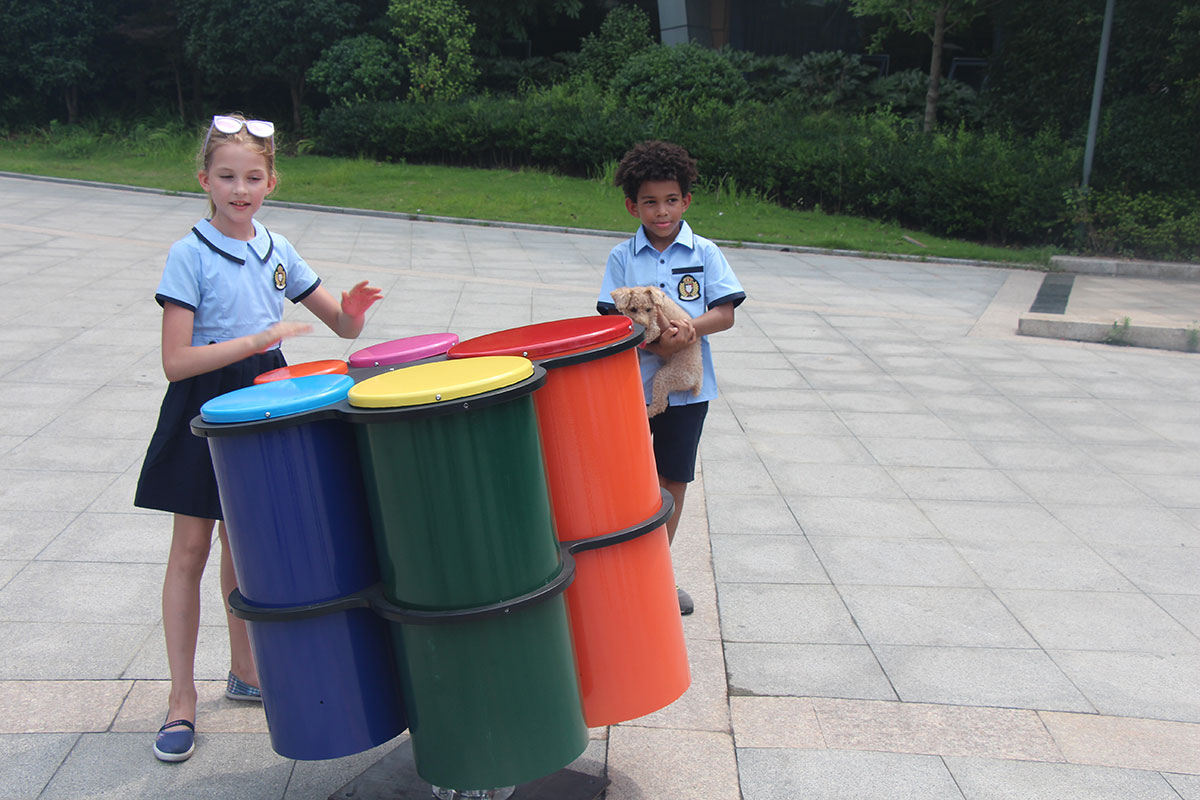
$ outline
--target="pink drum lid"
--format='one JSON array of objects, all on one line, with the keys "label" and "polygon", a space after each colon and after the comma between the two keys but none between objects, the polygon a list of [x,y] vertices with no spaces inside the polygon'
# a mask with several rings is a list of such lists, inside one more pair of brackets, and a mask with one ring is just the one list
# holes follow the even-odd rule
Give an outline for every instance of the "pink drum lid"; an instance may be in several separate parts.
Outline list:
[{"label": "pink drum lid", "polygon": [[358,368],[404,364],[444,354],[459,341],[459,337],[452,333],[433,333],[403,338],[364,348],[349,355],[349,367]]}]

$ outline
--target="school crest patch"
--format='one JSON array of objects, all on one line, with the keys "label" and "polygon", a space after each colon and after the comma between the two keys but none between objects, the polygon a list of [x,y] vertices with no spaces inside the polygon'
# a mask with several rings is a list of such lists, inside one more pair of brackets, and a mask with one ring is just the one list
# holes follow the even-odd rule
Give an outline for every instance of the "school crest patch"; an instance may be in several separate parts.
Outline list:
[{"label": "school crest patch", "polygon": [[278,290],[285,290],[287,283],[287,273],[282,264],[278,264],[274,272],[274,284]]},{"label": "school crest patch", "polygon": [[679,298],[686,301],[694,300],[700,297],[700,284],[692,275],[685,275],[679,282],[677,289]]}]

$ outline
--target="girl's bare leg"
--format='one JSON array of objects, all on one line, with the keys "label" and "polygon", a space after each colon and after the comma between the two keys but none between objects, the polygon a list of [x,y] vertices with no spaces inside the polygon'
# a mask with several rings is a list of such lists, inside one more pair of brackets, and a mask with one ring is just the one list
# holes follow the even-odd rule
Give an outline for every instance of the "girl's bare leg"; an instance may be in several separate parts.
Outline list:
[{"label": "girl's bare leg", "polygon": [[231,663],[231,670],[240,680],[256,688],[259,684],[257,672],[250,645],[245,621],[232,614],[228,601],[229,594],[238,586],[225,523],[221,521],[218,526],[218,532],[222,547],[221,556],[221,582],[222,600],[226,613],[230,643]]},{"label": "girl's bare leg", "polygon": [[200,614],[200,584],[211,546],[213,520],[175,514],[172,538],[164,580],[162,596],[163,624],[171,683],[167,721],[179,719],[195,720],[197,699],[194,677],[194,666]]}]

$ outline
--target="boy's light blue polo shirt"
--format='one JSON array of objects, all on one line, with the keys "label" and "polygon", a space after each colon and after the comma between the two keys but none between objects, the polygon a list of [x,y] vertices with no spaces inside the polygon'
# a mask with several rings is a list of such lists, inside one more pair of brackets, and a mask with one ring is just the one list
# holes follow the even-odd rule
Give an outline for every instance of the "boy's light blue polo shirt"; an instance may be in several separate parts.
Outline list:
[{"label": "boy's light blue polo shirt", "polygon": [[160,305],[169,302],[194,311],[192,346],[221,342],[263,331],[282,319],[284,297],[299,303],[320,285],[320,280],[284,236],[270,233],[258,222],[254,221],[255,237],[248,242],[227,237],[205,219],[193,226],[192,232],[172,245],[155,297]]},{"label": "boy's light blue polo shirt", "polygon": [[[610,293],[614,288],[651,285],[659,287],[694,318],[714,307],[727,303],[738,305],[745,299],[744,290],[720,249],[711,241],[694,234],[686,221],[681,221],[681,228],[673,243],[660,254],[650,243],[641,226],[634,236],[613,248],[609,256],[596,307],[602,313],[614,313],[616,309]],[[708,336],[701,337],[704,372],[701,393],[695,396],[688,391],[671,392],[668,404],[679,405],[709,401],[717,397],[717,384]],[[639,350],[639,362],[647,404],[651,397],[653,375],[664,361],[646,350]]]}]

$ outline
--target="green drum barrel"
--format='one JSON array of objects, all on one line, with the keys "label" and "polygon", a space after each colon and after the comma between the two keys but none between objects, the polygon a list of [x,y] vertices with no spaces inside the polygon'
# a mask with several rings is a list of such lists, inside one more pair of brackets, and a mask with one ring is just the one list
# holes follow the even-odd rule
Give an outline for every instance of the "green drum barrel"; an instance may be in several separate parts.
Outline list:
[{"label": "green drum barrel", "polygon": [[545,381],[545,372],[521,357],[496,357],[424,364],[370,378],[350,389],[348,420],[355,423],[386,600],[395,606],[393,634],[418,774],[432,784],[467,790],[522,784],[553,772],[573,761],[586,747],[587,739],[563,593],[564,565],[553,526],[532,392]]}]

